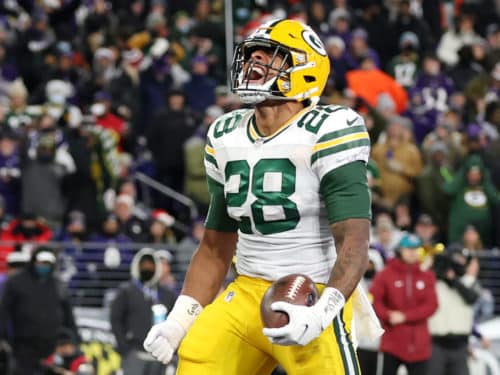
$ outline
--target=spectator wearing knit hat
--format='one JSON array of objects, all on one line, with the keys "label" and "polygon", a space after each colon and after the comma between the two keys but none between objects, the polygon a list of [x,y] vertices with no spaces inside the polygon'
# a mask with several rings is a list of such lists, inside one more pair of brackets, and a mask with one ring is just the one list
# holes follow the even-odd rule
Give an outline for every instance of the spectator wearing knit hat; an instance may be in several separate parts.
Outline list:
[{"label": "spectator wearing knit hat", "polygon": [[151,214],[151,219],[149,222],[149,228],[147,242],[158,244],[169,244],[173,245],[177,242],[176,238],[175,233],[172,229],[176,219],[164,210],[156,209]]}]

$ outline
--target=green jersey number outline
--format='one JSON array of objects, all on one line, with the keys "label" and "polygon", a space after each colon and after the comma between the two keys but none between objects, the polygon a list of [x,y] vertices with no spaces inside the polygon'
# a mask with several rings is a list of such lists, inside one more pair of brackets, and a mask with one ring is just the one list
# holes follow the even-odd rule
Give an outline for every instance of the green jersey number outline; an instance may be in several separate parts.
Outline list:
[{"label": "green jersey number outline", "polygon": [[[296,184],[296,167],[289,159],[283,158],[278,159],[262,159],[257,162],[253,168],[252,176],[250,181],[251,170],[250,166],[246,160],[240,160],[230,161],[226,164],[225,171],[225,181],[227,182],[231,177],[236,175],[240,177],[238,192],[234,193],[227,193],[226,198],[227,207],[241,207],[247,199],[249,190],[257,198],[251,205],[251,210],[254,224],[256,229],[261,233],[265,235],[279,233],[294,229],[297,225],[300,219],[300,215],[296,203],[288,198],[295,192]],[[266,173],[281,173],[282,179],[280,191],[264,191],[264,177]],[[280,220],[266,221],[264,215],[264,206],[282,206],[285,218]],[[251,221],[249,217],[242,216],[239,228],[243,233],[252,234]]]}]

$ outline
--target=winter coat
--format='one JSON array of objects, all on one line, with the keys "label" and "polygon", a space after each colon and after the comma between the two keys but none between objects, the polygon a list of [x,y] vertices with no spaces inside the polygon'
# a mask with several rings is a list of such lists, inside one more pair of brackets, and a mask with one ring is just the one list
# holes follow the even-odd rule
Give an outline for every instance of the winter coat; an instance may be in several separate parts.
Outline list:
[{"label": "winter coat", "polygon": [[[385,330],[381,340],[381,351],[397,357],[406,362],[413,362],[427,360],[431,355],[431,339],[427,323],[428,319],[436,310],[438,306],[435,288],[436,279],[432,272],[420,270],[419,264],[410,265],[403,262],[398,258],[394,258],[387,263],[386,268],[375,276],[370,291],[373,297],[373,306]],[[389,313],[396,310],[402,312],[407,319],[404,323],[396,325],[389,324]]]},{"label": "winter coat", "polygon": [[[176,298],[175,294],[167,288],[158,285],[158,281],[161,273],[161,264],[159,259],[154,254],[154,250],[145,248],[136,254],[131,266],[131,280],[121,286],[111,306],[111,324],[113,333],[117,341],[119,354],[125,355],[130,349],[142,350],[142,344],[149,330],[154,322],[152,306],[156,304],[163,304],[167,309],[167,315],[171,310]],[[139,263],[141,258],[146,254],[155,256],[154,257],[156,267],[154,276],[149,282],[141,283],[139,279]]]},{"label": "winter coat", "polygon": [[69,329],[78,337],[72,310],[68,296],[59,282],[53,275],[43,278],[37,276],[34,270],[34,259],[40,250],[36,250],[32,255],[32,259],[27,268],[10,277],[5,284],[2,299],[0,303],[0,338],[7,338],[15,343],[22,342],[28,342],[36,348],[38,343],[43,342],[43,352],[39,353],[41,357],[45,357],[52,353],[51,345],[55,345],[58,332],[62,327]]}]

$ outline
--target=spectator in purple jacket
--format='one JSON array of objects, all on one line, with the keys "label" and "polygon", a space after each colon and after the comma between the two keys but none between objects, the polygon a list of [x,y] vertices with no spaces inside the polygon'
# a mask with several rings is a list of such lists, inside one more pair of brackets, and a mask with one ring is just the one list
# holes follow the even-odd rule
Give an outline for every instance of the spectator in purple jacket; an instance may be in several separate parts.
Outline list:
[{"label": "spectator in purple jacket", "polygon": [[5,201],[5,205],[4,209],[6,214],[13,216],[17,216],[19,213],[20,201],[20,179],[21,173],[17,137],[15,133],[9,130],[5,130],[0,135],[0,193],[3,197]]}]

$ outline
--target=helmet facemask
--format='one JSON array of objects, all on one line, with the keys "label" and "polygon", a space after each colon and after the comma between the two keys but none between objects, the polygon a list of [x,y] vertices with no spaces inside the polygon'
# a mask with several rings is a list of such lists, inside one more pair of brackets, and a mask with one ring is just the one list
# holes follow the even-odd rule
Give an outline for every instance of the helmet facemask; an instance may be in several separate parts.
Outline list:
[{"label": "helmet facemask", "polygon": [[[242,102],[249,104],[256,104],[268,99],[283,100],[291,100],[283,95],[290,87],[290,73],[293,68],[293,63],[291,54],[289,49],[268,40],[254,40],[244,42],[237,47],[233,60],[231,72],[231,80],[232,90],[239,95]],[[251,58],[252,52],[257,49],[263,49],[271,52],[271,58],[268,65]],[[278,57],[281,57],[281,61],[278,66],[274,66]],[[263,83],[255,83],[250,81],[263,81]]]}]

